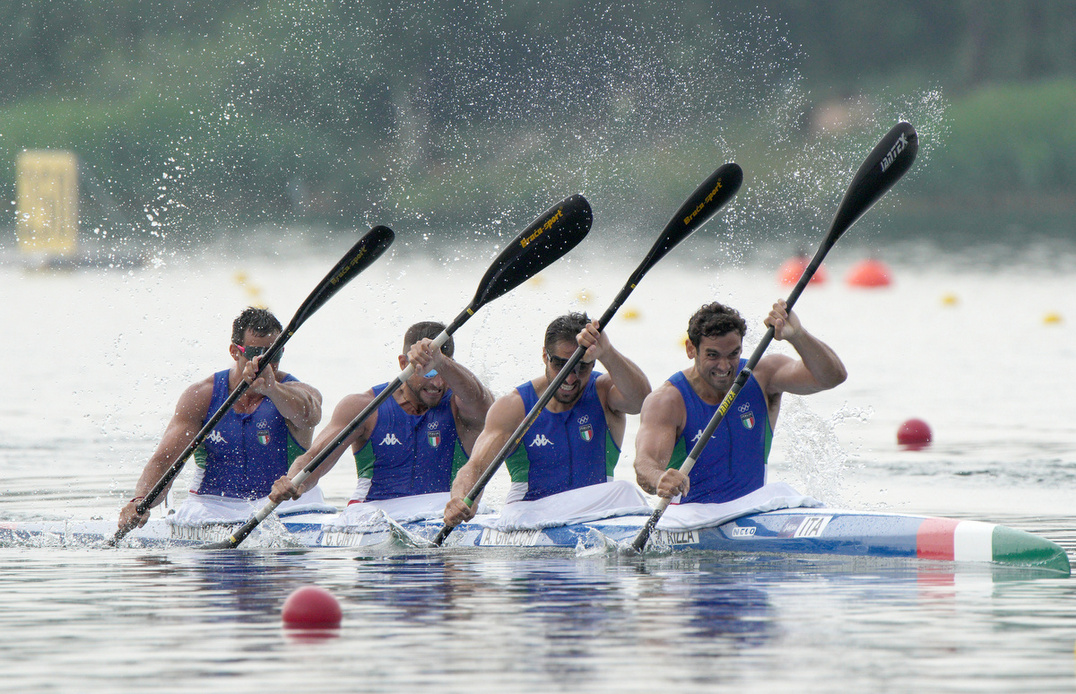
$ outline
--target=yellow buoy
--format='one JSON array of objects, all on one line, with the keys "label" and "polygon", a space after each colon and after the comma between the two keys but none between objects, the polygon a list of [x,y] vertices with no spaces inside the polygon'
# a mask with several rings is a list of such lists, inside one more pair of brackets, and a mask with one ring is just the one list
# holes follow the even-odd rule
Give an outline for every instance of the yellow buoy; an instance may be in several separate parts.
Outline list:
[{"label": "yellow buoy", "polygon": [[628,320],[638,320],[640,317],[639,311],[634,308],[626,308],[622,315],[623,319]]},{"label": "yellow buoy", "polygon": [[955,294],[951,293],[946,293],[941,299],[942,304],[946,306],[956,306],[959,302],[959,298]]},{"label": "yellow buoy", "polygon": [[583,304],[587,304],[591,302],[593,298],[593,296],[589,290],[584,289],[577,292],[576,298],[579,302]]},{"label": "yellow buoy", "polygon": [[1044,316],[1043,321],[1046,324],[1058,324],[1062,322],[1062,318],[1060,314],[1056,312],[1049,312]]},{"label": "yellow buoy", "polygon": [[538,288],[544,285],[544,278],[542,274],[539,274],[532,277],[528,282],[532,287]]},{"label": "yellow buoy", "polygon": [[234,273],[233,278],[236,283],[241,286],[245,285],[249,282],[249,277],[245,271],[240,270]]}]

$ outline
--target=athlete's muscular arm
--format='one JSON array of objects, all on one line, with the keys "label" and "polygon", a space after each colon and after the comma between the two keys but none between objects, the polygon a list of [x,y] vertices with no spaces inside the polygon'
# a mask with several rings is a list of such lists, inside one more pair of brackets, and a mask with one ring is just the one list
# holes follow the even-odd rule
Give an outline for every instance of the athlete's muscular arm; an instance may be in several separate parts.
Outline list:
[{"label": "athlete's muscular arm", "polygon": [[638,483],[646,492],[670,499],[678,494],[686,494],[689,488],[688,477],[676,469],[667,469],[678,437],[682,431],[686,421],[686,411],[682,396],[676,388],[669,383],[665,383],[646,398],[642,407],[640,425],[636,441],[636,458],[634,464]]},{"label": "athlete's muscular arm", "polygon": [[641,369],[612,345],[607,333],[598,331],[598,320],[593,320],[577,335],[577,342],[587,349],[582,360],[587,361],[598,360],[606,370],[611,382],[605,401],[605,406],[615,414],[639,414],[643,401],[651,391],[650,382]]},{"label": "athlete's muscular arm", "polygon": [[756,376],[768,396],[788,392],[800,395],[810,394],[833,388],[846,380],[847,372],[842,362],[831,348],[804,329],[795,313],[788,311],[783,299],[776,302],[763,324],[774,327],[774,339],[787,341],[798,353],[800,361],[783,355],[771,355],[759,361],[755,371]]},{"label": "athlete's muscular arm", "polygon": [[286,376],[283,372],[277,373],[271,364],[266,367],[256,380],[254,378],[261,356],[247,362],[242,373],[242,379],[251,384],[250,391],[268,398],[287,422],[289,429],[300,445],[309,447],[313,438],[314,428],[322,419],[322,397],[320,392],[311,385],[296,381],[282,382]]},{"label": "athlete's muscular arm", "polygon": [[[173,416],[169,422],[158,446],[146,464],[134,490],[134,499],[126,504],[121,510],[117,527],[127,529],[136,523],[140,528],[148,520],[149,514],[138,515],[136,511],[137,505],[164,475],[178,456],[190,443],[201,429],[212,399],[213,377],[208,378],[188,387],[178,400]],[[153,507],[165,500],[166,489],[154,500]]]},{"label": "athlete's muscular arm", "polygon": [[469,460],[459,471],[452,485],[451,497],[446,506],[444,519],[445,525],[454,526],[473,517],[477,509],[478,499],[474,499],[472,507],[465,504],[464,499],[504,446],[527,414],[521,397],[517,391],[512,392],[496,400],[487,414],[485,426],[478,437]]},{"label": "athlete's muscular arm", "polygon": [[299,487],[294,484],[293,479],[316,457],[372,402],[375,396],[372,391],[347,396],[337,405],[328,424],[318,435],[309,450],[294,461],[287,474],[279,478],[274,484],[268,499],[276,503],[289,499],[296,499],[314,486],[337,462],[349,446],[359,449],[366,444],[376,425],[377,413],[372,413],[357,430],[353,432],[321,462]]}]

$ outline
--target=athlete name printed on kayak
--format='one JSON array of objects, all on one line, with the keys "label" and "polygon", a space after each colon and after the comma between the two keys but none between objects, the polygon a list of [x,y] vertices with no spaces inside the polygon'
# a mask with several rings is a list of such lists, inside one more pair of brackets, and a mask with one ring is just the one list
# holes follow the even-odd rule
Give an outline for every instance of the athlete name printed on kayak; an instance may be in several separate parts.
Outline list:
[{"label": "athlete name printed on kayak", "polygon": [[506,532],[487,528],[482,531],[481,544],[486,545],[520,546],[522,547],[537,546],[539,537],[541,536],[541,530],[514,531]]},{"label": "athlete name printed on kayak", "polygon": [[221,541],[228,537],[231,531],[231,526],[214,525],[202,526],[172,525],[170,527],[171,531],[170,535],[171,539],[176,540],[208,542]]},{"label": "athlete name printed on kayak", "polygon": [[659,544],[677,545],[692,544],[699,544],[699,537],[697,531],[657,531],[656,539]]},{"label": "athlete name printed on kayak", "polygon": [[370,533],[364,532],[332,531],[322,532],[317,544],[326,547],[354,547],[363,546],[363,539]]}]

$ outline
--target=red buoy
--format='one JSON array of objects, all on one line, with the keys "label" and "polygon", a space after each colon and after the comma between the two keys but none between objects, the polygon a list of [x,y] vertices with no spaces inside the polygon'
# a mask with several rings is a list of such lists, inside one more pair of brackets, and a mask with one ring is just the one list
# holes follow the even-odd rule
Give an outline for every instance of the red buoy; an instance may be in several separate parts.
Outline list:
[{"label": "red buoy", "polygon": [[869,259],[860,262],[853,266],[846,277],[847,285],[858,287],[885,287],[891,284],[891,274],[886,264],[877,260]]},{"label": "red buoy", "polygon": [[932,440],[932,433],[931,429],[927,423],[921,419],[913,418],[902,423],[897,432],[897,444],[912,450],[918,450],[924,448],[930,444]]},{"label": "red buoy", "polygon": [[342,620],[342,612],[339,603],[329,591],[313,585],[297,588],[285,601],[282,611],[283,622],[285,627],[304,629],[327,629],[339,627]]},{"label": "red buoy", "polygon": [[[806,255],[797,255],[785,261],[778,270],[778,280],[785,285],[793,285],[798,282],[804,271],[809,264],[810,260]],[[820,284],[826,281],[825,266],[821,264],[807,284]]]}]

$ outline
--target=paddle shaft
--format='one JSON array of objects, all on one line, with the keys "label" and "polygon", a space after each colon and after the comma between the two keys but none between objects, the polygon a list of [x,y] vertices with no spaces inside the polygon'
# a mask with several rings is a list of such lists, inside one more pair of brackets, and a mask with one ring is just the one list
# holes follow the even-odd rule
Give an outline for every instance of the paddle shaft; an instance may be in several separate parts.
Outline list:
[{"label": "paddle shaft", "polygon": [[[254,380],[258,378],[267,366],[271,364],[300,326],[356,275],[375,261],[391,245],[395,235],[388,227],[379,226],[372,229],[349,250],[308,296],[285,328],[264,354],[259,358]],[[146,513],[177,476],[192,453],[201,445],[216,426],[253,384],[243,379],[210,418],[205,423],[158,481],[136,505],[136,513],[140,516]],[[109,544],[114,545],[136,526],[132,525],[118,529]]]},{"label": "paddle shaft", "polygon": [[[742,182],[742,170],[734,163],[728,163],[719,168],[701,184],[677,211],[647,255],[628,279],[598,322],[598,330],[602,332],[648,271],[671,249],[714,215],[738,190]],[[505,460],[512,455],[521,443],[526,433],[551,399],[557,389],[575,369],[587,350],[580,344],[547,387],[491,463],[479,477],[463,501],[471,508]],[[439,547],[455,528],[445,524],[431,542]]]}]

